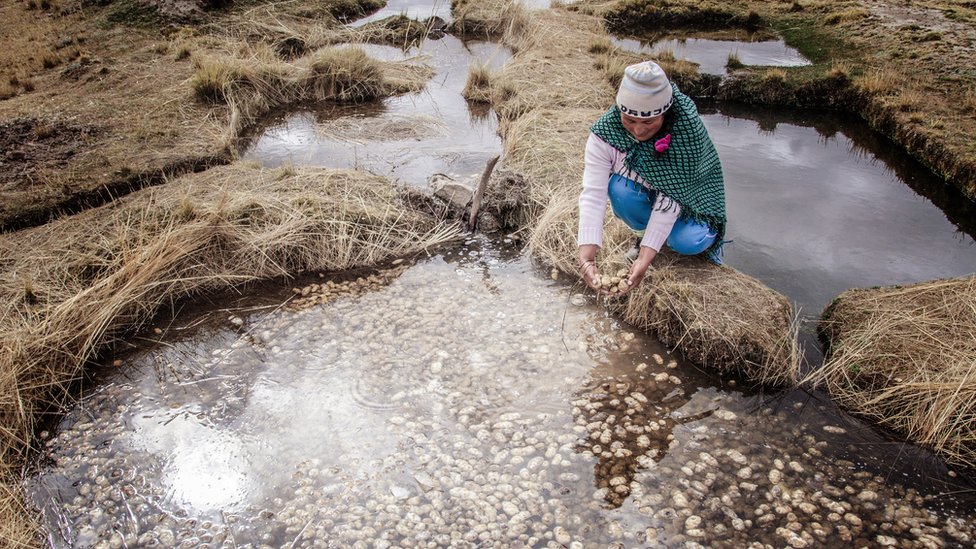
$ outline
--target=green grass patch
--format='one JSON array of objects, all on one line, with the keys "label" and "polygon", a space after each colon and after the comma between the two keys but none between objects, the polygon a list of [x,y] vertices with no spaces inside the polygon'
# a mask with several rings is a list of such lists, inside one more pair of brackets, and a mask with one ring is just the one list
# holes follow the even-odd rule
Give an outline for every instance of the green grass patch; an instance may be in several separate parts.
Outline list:
[{"label": "green grass patch", "polygon": [[786,44],[796,49],[805,57],[815,64],[829,63],[834,60],[855,57],[859,54],[850,45],[835,29],[824,27],[814,18],[802,17],[791,17],[773,22],[773,27],[783,38]]},{"label": "green grass patch", "polygon": [[137,0],[117,0],[110,5],[105,20],[110,28],[112,26],[121,25],[142,28],[154,28],[159,26],[163,23],[163,19],[158,10],[157,6],[142,3]]},{"label": "green grass patch", "polygon": [[737,28],[756,29],[763,25],[762,19],[756,12],[730,6],[728,2],[677,0],[623,0],[603,13],[606,24],[610,32],[636,35],[656,31],[670,31],[682,29],[692,29],[703,30]]}]

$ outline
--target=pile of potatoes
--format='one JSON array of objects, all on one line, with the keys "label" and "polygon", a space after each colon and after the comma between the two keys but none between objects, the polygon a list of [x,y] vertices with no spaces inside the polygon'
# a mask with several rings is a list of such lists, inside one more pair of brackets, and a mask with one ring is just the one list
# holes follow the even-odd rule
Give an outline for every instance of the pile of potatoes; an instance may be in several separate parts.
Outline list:
[{"label": "pile of potatoes", "polygon": [[603,289],[607,291],[611,294],[618,294],[626,291],[629,287],[628,281],[629,273],[629,269],[625,268],[620,268],[614,275],[602,274],[599,281],[596,285],[597,289]]}]

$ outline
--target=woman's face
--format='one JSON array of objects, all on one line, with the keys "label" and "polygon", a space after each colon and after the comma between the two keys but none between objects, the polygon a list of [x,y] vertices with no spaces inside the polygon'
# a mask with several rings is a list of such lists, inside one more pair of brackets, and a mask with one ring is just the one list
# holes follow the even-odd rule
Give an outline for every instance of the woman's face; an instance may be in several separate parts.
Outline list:
[{"label": "woman's face", "polygon": [[645,141],[651,138],[662,126],[664,119],[664,115],[648,118],[638,118],[622,113],[621,114],[621,120],[624,127],[631,133],[633,137],[639,141]]}]

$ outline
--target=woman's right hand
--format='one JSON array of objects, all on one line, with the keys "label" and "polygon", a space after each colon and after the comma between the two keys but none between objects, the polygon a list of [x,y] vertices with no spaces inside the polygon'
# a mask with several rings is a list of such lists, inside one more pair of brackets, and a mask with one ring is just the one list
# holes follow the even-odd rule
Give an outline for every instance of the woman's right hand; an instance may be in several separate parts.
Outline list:
[{"label": "woman's right hand", "polygon": [[599,292],[603,291],[600,286],[600,280],[601,280],[599,271],[594,260],[590,259],[581,262],[580,267],[580,273],[585,283],[591,288]]},{"label": "woman's right hand", "polygon": [[595,258],[599,250],[598,246],[590,244],[580,246],[578,259],[579,261],[579,271],[585,283],[591,288],[595,290],[599,293],[607,293],[606,289],[600,289],[600,283],[601,277],[598,269],[596,265]]}]

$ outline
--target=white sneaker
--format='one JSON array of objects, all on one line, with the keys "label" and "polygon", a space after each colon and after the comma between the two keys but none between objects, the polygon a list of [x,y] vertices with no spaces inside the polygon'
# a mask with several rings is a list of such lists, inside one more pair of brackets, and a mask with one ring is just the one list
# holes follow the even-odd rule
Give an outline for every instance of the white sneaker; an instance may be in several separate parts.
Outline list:
[{"label": "white sneaker", "polygon": [[638,239],[633,247],[624,254],[624,256],[627,260],[632,262],[636,260],[639,254],[641,241],[642,240]]}]

